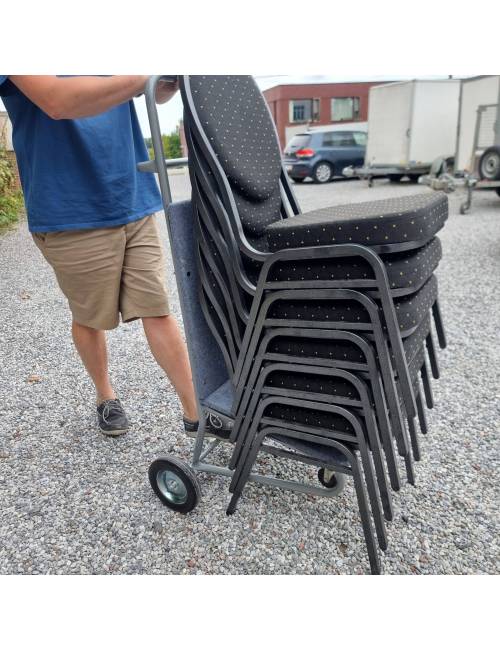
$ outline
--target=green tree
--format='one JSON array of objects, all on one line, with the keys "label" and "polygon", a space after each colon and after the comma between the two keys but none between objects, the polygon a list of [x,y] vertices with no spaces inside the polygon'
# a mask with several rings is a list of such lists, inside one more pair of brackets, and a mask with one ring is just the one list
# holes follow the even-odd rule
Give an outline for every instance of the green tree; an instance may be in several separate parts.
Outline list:
[{"label": "green tree", "polygon": [[[166,159],[173,159],[182,157],[182,150],[180,136],[178,129],[168,134],[162,134],[162,140]],[[145,142],[151,159],[153,159],[154,155],[151,138],[145,138]]]},{"label": "green tree", "polygon": [[21,193],[15,189],[14,182],[14,175],[11,163],[8,159],[4,148],[0,144],[0,230],[4,227],[16,221],[23,204]]}]

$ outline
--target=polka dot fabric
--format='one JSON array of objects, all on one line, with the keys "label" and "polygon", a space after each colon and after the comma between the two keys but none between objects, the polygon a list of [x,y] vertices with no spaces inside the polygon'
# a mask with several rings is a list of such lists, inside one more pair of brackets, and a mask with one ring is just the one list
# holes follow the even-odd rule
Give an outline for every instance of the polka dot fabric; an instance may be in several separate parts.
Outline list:
[{"label": "polka dot fabric", "polygon": [[[360,258],[351,258],[331,259],[284,262],[275,265],[270,276],[271,281],[341,280],[374,279],[374,274],[370,265]],[[418,249],[400,253],[386,254],[380,256],[385,266],[388,276],[390,289],[396,289],[407,288],[416,290],[428,280],[438,265],[442,257],[442,249],[440,239],[436,237],[428,244]]]},{"label": "polka dot fabric", "polygon": [[426,193],[413,196],[400,197],[377,201],[330,207],[302,214],[274,223],[267,228],[267,240],[271,252],[284,249],[345,243],[356,243],[368,246],[413,242],[428,242],[443,227],[448,216],[448,199],[444,193]]},{"label": "polka dot fabric", "polygon": [[[324,322],[369,323],[369,317],[362,305],[354,301],[346,300],[302,300],[298,301],[288,300],[276,301],[269,311],[269,318],[276,319]],[[418,326],[428,313],[437,298],[438,289],[436,276],[432,276],[420,290],[408,296],[394,299],[395,310],[399,328],[402,334],[409,334]]]},{"label": "polka dot fabric", "polygon": [[233,189],[243,225],[250,235],[257,236],[264,233],[266,226],[280,218],[279,178],[281,171],[281,156],[274,125],[265,101],[253,78],[242,75],[192,75],[189,79],[193,101],[203,129]]}]

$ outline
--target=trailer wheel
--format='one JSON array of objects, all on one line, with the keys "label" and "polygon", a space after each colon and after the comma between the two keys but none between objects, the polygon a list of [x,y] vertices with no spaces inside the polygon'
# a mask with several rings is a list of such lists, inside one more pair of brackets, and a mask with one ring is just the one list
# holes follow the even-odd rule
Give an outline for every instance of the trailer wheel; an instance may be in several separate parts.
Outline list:
[{"label": "trailer wheel", "polygon": [[404,175],[396,174],[392,174],[388,176],[388,177],[391,183],[398,183],[402,180],[403,176]]},{"label": "trailer wheel", "polygon": [[500,188],[496,188],[495,190],[498,196],[500,197]]},{"label": "trailer wheel", "polygon": [[479,174],[482,180],[496,181],[500,179],[500,147],[495,146],[487,149],[485,151],[482,155],[479,162]]}]

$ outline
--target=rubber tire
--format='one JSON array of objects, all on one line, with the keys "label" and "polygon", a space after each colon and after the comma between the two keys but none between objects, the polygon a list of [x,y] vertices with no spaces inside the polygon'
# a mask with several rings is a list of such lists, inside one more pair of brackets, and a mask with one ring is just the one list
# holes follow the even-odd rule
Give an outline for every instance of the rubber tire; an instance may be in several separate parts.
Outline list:
[{"label": "rubber tire", "polygon": [[391,183],[398,183],[402,181],[403,175],[389,175],[388,177]]},{"label": "rubber tire", "polygon": [[[162,503],[170,509],[178,513],[186,514],[192,511],[197,505],[201,497],[201,487],[197,476],[188,464],[181,460],[172,456],[158,458],[152,462],[149,468],[148,474],[150,483],[153,491]],[[187,491],[187,496],[184,503],[175,503],[169,500],[161,491],[158,484],[157,477],[159,473],[168,470],[180,478]]]},{"label": "rubber tire", "polygon": [[500,188],[496,188],[495,190],[497,195],[500,197]]},{"label": "rubber tire", "polygon": [[333,475],[330,480],[331,481],[326,481],[324,476],[325,470],[325,468],[320,468],[318,471],[318,479],[321,484],[326,488],[331,489],[337,486],[338,484],[338,480],[336,475]]},{"label": "rubber tire", "polygon": [[411,183],[418,183],[421,174],[409,174],[408,176]]},{"label": "rubber tire", "polygon": [[[334,177],[334,169],[332,165],[326,161],[319,161],[321,162],[317,163],[313,170],[312,175],[313,182],[316,184],[326,184],[332,181]],[[316,174],[317,170],[320,165],[327,165],[330,169],[330,175],[328,179],[323,181],[317,179]]]},{"label": "rubber tire", "polygon": [[293,182],[299,184],[303,183],[305,180],[305,178],[294,178],[292,177]]},{"label": "rubber tire", "polygon": [[[479,175],[482,180],[495,181],[500,180],[500,146],[493,146],[485,150],[480,159],[478,167]],[[493,153],[498,157],[499,161],[497,172],[490,177],[484,174],[482,169],[484,160]]]}]

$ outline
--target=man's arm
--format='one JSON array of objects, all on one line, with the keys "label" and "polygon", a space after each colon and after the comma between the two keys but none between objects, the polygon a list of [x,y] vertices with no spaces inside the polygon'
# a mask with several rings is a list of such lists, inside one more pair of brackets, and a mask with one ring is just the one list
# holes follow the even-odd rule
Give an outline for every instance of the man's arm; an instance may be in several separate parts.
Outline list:
[{"label": "man's arm", "polygon": [[[12,82],[34,103],[52,119],[75,119],[99,114],[115,106],[126,102],[143,92],[147,81],[149,77],[144,75],[136,76],[128,75],[124,76],[98,77],[89,76],[79,77],[33,76],[20,76],[14,75],[9,77]],[[168,101],[177,90],[177,84],[165,85],[158,87],[158,98],[161,102]]]}]

